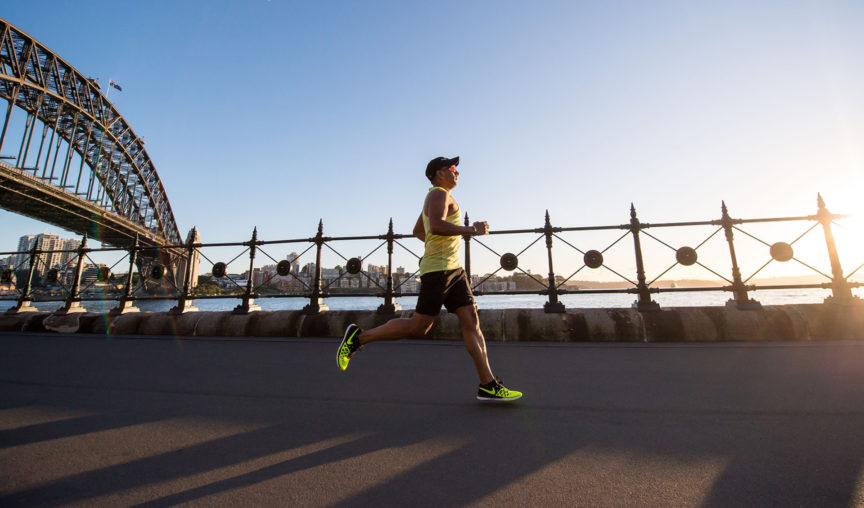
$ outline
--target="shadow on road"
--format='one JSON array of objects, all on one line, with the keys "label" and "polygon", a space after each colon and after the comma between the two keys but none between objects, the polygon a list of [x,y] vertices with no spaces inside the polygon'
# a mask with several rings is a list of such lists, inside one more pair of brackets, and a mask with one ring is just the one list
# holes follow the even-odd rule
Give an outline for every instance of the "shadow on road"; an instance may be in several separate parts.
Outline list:
[{"label": "shadow on road", "polygon": [[[463,396],[471,372],[446,375],[449,364],[463,366],[462,350],[417,343],[384,347],[348,377],[317,366],[332,361],[331,342],[279,343],[198,343],[178,349],[162,341],[100,343],[95,341],[0,337],[4,377],[0,397],[0,465],[9,482],[0,492],[0,506],[55,506],[77,503],[157,507],[218,501],[240,505],[368,506],[399,503],[420,506],[497,504],[688,505],[794,505],[848,506],[862,502],[863,417],[860,388],[843,388],[861,380],[862,348],[847,348],[832,354],[753,350],[743,368],[740,351],[634,350],[567,348],[494,348],[492,355],[512,378],[525,380],[526,399],[513,406],[483,406]],[[723,397],[705,401],[707,387],[720,382],[758,383],[772,366],[807,369],[792,376],[787,389],[801,391],[795,406],[785,394],[759,391],[733,408]],[[33,406],[84,415],[34,423],[9,421]],[[164,430],[183,424],[181,438]],[[94,363],[109,367],[96,374],[87,368]],[[51,369],[52,360],[60,355],[63,369]],[[137,437],[131,451],[127,439],[130,431]],[[616,387],[634,386],[626,395]]]}]

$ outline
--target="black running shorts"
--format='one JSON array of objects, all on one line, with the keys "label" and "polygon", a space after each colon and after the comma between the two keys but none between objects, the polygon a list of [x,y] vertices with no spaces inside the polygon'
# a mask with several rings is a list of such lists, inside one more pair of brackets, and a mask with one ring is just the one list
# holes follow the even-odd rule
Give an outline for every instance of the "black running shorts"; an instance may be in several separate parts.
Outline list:
[{"label": "black running shorts", "polygon": [[459,269],[431,272],[421,275],[421,286],[416,308],[416,312],[425,315],[437,316],[443,303],[448,312],[453,312],[460,307],[474,304],[474,299],[468,279],[464,269]]}]

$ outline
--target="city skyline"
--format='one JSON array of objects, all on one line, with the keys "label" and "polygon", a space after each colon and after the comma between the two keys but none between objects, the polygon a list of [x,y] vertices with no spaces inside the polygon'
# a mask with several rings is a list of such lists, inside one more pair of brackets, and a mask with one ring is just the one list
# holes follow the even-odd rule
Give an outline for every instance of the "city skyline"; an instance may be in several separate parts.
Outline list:
[{"label": "city skyline", "polygon": [[[529,6],[517,2],[412,4],[380,3],[373,8],[268,2],[226,5],[204,14],[194,1],[148,7],[96,2],[83,11],[57,1],[9,5],[5,18],[102,83],[104,92],[142,137],[165,185],[182,233],[197,225],[205,242],[243,241],[257,225],[260,239],[309,237],[322,218],[328,235],[376,234],[392,216],[397,233],[411,231],[428,184],[420,173],[431,156],[462,155],[462,181],[454,193],[464,212],[490,222],[493,230],[541,227],[546,209],[556,225],[578,226],[625,223],[632,202],[645,223],[716,219],[724,199],[735,217],[797,216],[815,213],[816,192],[822,192],[832,212],[862,214],[857,192],[862,183],[864,134],[864,67],[858,57],[864,44],[859,27],[864,8],[856,2],[698,5],[665,2],[645,6],[631,1],[595,7],[572,2],[543,2]],[[55,228],[0,210],[0,240],[11,248],[19,235],[36,230],[64,234]],[[221,80],[224,64],[255,79],[243,83]],[[264,51],[241,51],[223,36],[226,32],[248,41]],[[544,254],[541,248],[523,256],[536,272],[542,268]],[[523,245],[497,238],[495,250],[518,252]],[[667,258],[651,254],[650,262],[662,271]],[[122,92],[107,86],[109,78],[122,86]],[[94,53],[95,42],[112,41]],[[95,24],[100,30],[79,30]]]}]

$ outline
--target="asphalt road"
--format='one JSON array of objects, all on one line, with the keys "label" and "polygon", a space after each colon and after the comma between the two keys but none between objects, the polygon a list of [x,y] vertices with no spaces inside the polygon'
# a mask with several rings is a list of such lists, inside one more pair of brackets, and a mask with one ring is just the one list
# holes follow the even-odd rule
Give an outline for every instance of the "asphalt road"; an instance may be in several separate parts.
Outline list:
[{"label": "asphalt road", "polygon": [[475,402],[476,381],[469,357],[459,343],[407,341],[371,345],[357,355],[345,374],[335,368],[336,340],[182,339],[0,334],[0,506],[431,506],[864,506],[864,343],[680,344],[489,344],[493,368],[508,386],[527,393],[517,404],[492,406]]}]

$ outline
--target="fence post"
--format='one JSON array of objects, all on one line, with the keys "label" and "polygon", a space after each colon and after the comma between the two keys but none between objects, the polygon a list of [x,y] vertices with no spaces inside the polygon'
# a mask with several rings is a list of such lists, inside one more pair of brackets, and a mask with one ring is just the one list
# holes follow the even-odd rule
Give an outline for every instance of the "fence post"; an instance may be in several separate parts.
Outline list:
[{"label": "fence post", "polygon": [[659,305],[651,299],[650,293],[650,289],[646,282],[643,259],[639,234],[642,228],[642,225],[637,216],[634,204],[631,202],[630,217],[630,230],[633,236],[634,243],[637,273],[637,288],[638,300],[634,303],[634,307],[640,311],[656,311],[660,310]]},{"label": "fence post", "polygon": [[321,295],[321,277],[322,273],[321,264],[321,256],[322,248],[325,242],[323,234],[323,220],[319,219],[318,231],[313,241],[316,245],[316,257],[315,270],[312,293],[310,297],[310,303],[304,307],[303,311],[307,314],[316,314],[322,311],[327,311],[328,307],[323,302]]},{"label": "fence post", "polygon": [[63,306],[54,313],[59,315],[84,312],[85,310],[80,303],[81,299],[79,294],[80,284],[84,264],[84,260],[89,249],[87,249],[87,235],[82,236],[82,241],[78,249],[78,257],[74,276],[69,294]]},{"label": "fence post", "polygon": [[[241,304],[233,309],[233,314],[247,314],[247,313],[261,310],[260,306],[254,303],[254,299],[257,295],[253,291],[253,281],[254,261],[257,244],[257,227],[254,227],[252,237],[249,243],[250,251],[250,260],[248,272],[246,289],[242,298]],[[191,270],[191,261],[192,257],[190,252],[190,255],[189,270]]]},{"label": "fence post", "polygon": [[728,213],[728,208],[723,200],[721,206],[722,215],[721,222],[729,248],[732,268],[732,273],[733,279],[732,290],[734,298],[727,301],[727,306],[735,306],[741,310],[758,310],[762,309],[761,303],[748,297],[746,287],[742,280],[734,245],[734,240],[733,227],[734,221]]},{"label": "fence post", "polygon": [[394,237],[392,217],[389,222],[388,231],[386,236],[388,257],[386,286],[385,299],[384,304],[380,305],[376,311],[380,314],[394,314],[397,310],[401,310],[401,306],[393,301],[394,297],[392,267],[392,260]]},{"label": "fence post", "polygon": [[558,295],[553,266],[552,251],[552,240],[553,230],[548,210],[546,210],[545,218],[544,231],[546,237],[546,241],[548,264],[549,271],[548,276],[548,293],[549,299],[544,305],[544,312],[549,313],[561,313],[565,312],[565,305],[558,300]]},{"label": "fence post", "polygon": [[[465,234],[467,235],[463,235],[464,243],[464,247],[465,265],[464,270],[466,274],[470,287],[471,281],[471,266],[470,247],[471,235]],[[464,219],[464,224],[466,227],[470,226],[469,217],[466,211]]]},{"label": "fence post", "polygon": [[[30,304],[32,300],[30,295],[31,291],[31,285],[36,262],[37,250],[36,243],[35,240],[30,252],[30,257],[27,277],[25,281],[24,289],[22,293],[19,297],[15,306],[7,310],[8,314],[22,313],[27,312],[36,312],[39,310]],[[14,272],[12,277],[15,277]]]},{"label": "fence post", "polygon": [[[131,299],[133,278],[139,247],[139,238],[137,233],[136,233],[134,242],[129,252],[129,257],[130,261],[123,295],[118,302],[118,306],[110,310],[109,314],[113,316],[128,313],[140,312],[138,308],[130,304]],[[141,277],[139,272],[139,278]]]},{"label": "fence post", "polygon": [[827,249],[832,271],[832,296],[827,298],[824,302],[829,303],[850,304],[859,299],[855,298],[852,294],[846,278],[844,276],[831,227],[831,223],[834,217],[826,207],[825,203],[820,192],[817,196],[817,219],[822,225],[826,242]]}]

